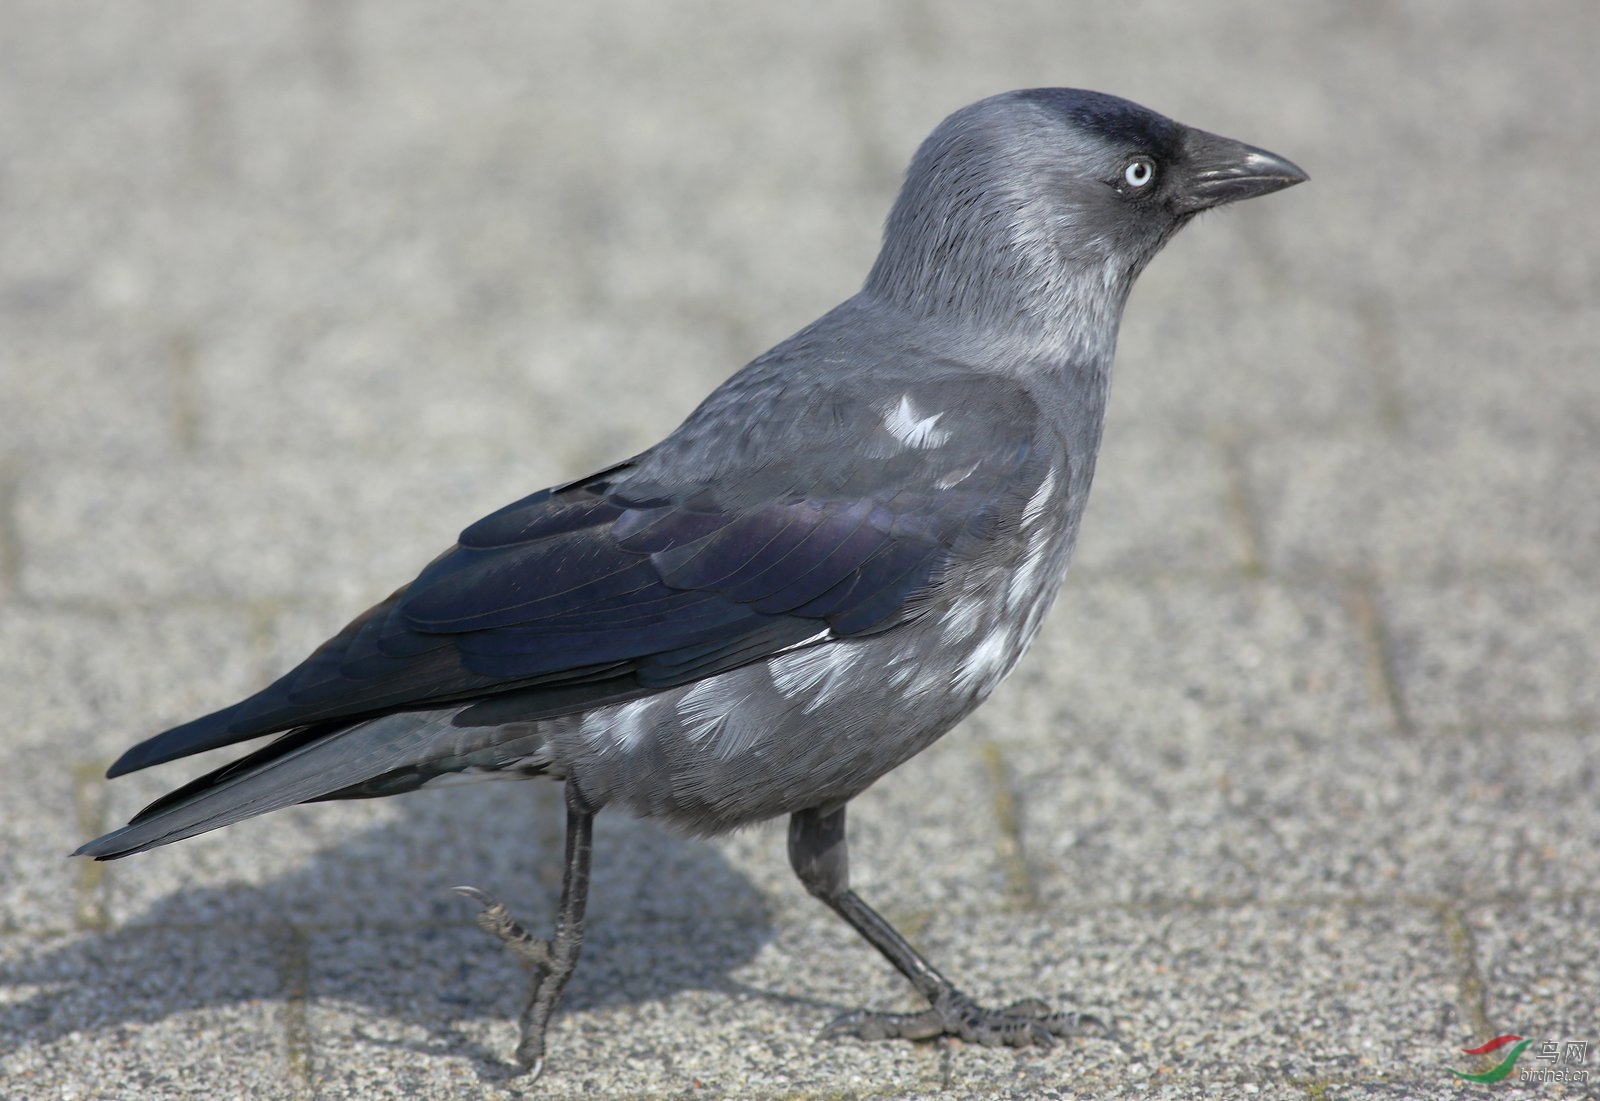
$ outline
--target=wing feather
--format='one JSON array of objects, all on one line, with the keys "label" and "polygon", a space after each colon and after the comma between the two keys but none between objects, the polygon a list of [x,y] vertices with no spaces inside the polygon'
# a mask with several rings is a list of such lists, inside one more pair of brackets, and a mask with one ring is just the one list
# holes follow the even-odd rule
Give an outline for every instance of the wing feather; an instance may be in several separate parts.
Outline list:
[{"label": "wing feather", "polygon": [[579,710],[694,680],[762,658],[824,632],[844,636],[890,629],[913,612],[916,595],[935,583],[1004,516],[1019,510],[1043,473],[1025,434],[1033,419],[1018,418],[1012,431],[967,434],[978,443],[889,454],[833,457],[822,468],[802,457],[763,461],[745,482],[712,472],[674,484],[624,463],[590,479],[528,496],[473,524],[409,586],[370,610],[258,695],[136,745],[111,768],[113,775],[258,735],[513,694],[529,715]]}]

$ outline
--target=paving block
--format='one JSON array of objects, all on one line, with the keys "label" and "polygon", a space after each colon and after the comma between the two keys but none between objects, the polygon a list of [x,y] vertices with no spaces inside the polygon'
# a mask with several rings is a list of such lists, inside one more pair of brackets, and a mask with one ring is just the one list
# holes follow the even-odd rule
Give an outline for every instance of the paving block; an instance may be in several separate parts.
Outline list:
[{"label": "paving block", "polygon": [[1600,666],[1600,648],[1592,626],[1600,620],[1600,595],[1575,572],[1559,570],[1546,573],[1475,577],[1446,584],[1390,583],[1382,587],[1380,614],[1385,623],[1394,678],[1406,716],[1416,725],[1489,726],[1530,722],[1579,722],[1600,713],[1600,688],[1593,671]]},{"label": "paving block", "polygon": [[285,1001],[284,971],[275,937],[259,931],[229,930],[226,936],[201,936],[193,929],[140,930],[45,936],[7,936],[0,941],[0,1073],[8,1096],[21,1099],[127,1097],[160,1098],[292,1098],[300,1095],[287,1031],[295,1012]]}]

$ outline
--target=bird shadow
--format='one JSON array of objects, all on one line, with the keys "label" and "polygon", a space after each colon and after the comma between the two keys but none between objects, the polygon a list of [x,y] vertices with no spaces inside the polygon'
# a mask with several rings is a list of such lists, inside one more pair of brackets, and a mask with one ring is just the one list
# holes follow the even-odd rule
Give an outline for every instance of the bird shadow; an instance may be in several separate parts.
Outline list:
[{"label": "bird shadow", "polygon": [[[114,890],[123,894],[112,928],[13,941],[0,966],[0,1056],[83,1032],[105,1034],[191,1012],[232,1007],[279,1006],[287,1016],[331,1009],[356,1043],[471,1059],[484,1081],[512,1076],[500,1028],[522,1008],[527,976],[472,920],[477,908],[448,890],[465,881],[498,893],[532,933],[548,935],[560,889],[562,808],[558,784],[479,786],[544,790],[534,795],[440,798],[446,792],[424,792],[391,801],[399,812],[358,828],[315,829],[338,839],[300,860],[284,859],[289,870],[248,883],[213,881],[249,869],[252,840],[272,837],[262,825],[241,837],[224,831],[188,863],[179,844],[159,866],[148,856],[116,864]],[[619,813],[597,818],[587,942],[561,1011],[578,1013],[666,999],[682,991],[705,990],[789,1001],[790,997],[747,987],[732,976],[774,938],[771,912],[764,895],[715,843],[686,839]],[[225,863],[202,887],[189,885],[213,854]],[[314,824],[321,807],[289,811]],[[151,874],[141,877],[140,860],[152,861]]]}]

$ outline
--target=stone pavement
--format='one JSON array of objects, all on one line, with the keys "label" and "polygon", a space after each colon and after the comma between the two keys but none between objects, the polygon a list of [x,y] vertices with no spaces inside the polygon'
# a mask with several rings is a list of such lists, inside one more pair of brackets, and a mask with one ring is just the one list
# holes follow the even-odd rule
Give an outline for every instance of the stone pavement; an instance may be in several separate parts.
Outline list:
[{"label": "stone pavement", "polygon": [[[1445,1068],[1487,1069],[1458,1050],[1501,1034],[1589,1042],[1588,1071],[1600,1075],[1600,586],[1599,20],[1591,2],[1123,3],[574,4],[11,0],[0,36],[0,696],[7,704],[0,820],[0,1094],[7,1098],[425,1098],[497,1096],[1426,1098],[1479,1096]],[[1065,83],[1104,89],[1292,156],[1314,181],[1192,226],[1143,277],[1125,323],[1111,424],[1079,561],[1043,637],[1012,681],[976,719],[863,797],[852,817],[858,886],[979,997],[1043,995],[1114,1018],[1124,1037],[1033,1052],[813,1041],[842,1008],[910,1005],[905,984],[793,882],[774,826],[709,844],[601,816],[591,944],[552,1033],[552,1069],[535,1088],[502,1079],[523,982],[447,887],[477,882],[527,913],[548,913],[556,886],[560,798],[553,784],[487,784],[364,804],[299,808],[108,867],[63,856],[213,758],[105,784],[103,766],[129,742],[251,690],[412,572],[483,511],[652,443],[727,373],[856,288],[909,152],[947,110],[1005,87]],[[1600,1087],[1509,1079],[1494,1096],[1585,1097]]]}]

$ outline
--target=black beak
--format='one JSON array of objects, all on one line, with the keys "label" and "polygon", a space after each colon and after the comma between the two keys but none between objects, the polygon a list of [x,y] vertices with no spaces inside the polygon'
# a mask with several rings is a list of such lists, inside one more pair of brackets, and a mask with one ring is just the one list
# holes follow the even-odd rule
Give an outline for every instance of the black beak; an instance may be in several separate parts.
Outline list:
[{"label": "black beak", "polygon": [[1184,140],[1186,171],[1174,204],[1178,212],[1188,214],[1223,204],[1268,194],[1308,180],[1308,175],[1293,163],[1268,151],[1200,130],[1189,130]]}]

